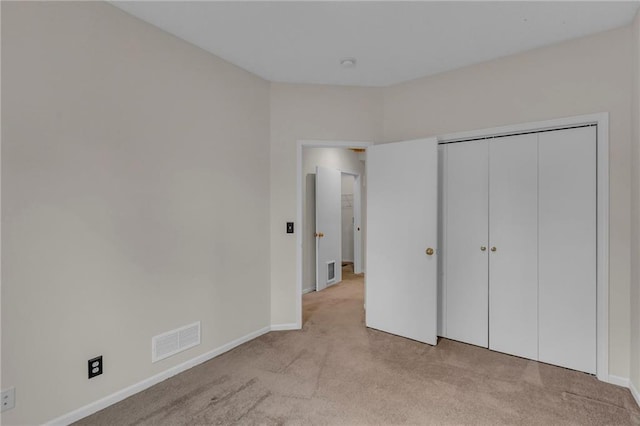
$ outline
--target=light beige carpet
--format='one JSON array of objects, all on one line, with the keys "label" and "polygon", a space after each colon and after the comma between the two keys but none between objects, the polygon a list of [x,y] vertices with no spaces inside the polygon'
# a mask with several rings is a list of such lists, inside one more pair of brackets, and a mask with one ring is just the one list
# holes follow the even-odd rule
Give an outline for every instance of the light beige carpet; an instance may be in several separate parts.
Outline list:
[{"label": "light beige carpet", "polygon": [[233,424],[283,425],[288,424],[487,424],[540,424],[613,425],[640,424],[640,411],[628,390],[601,382],[587,374],[535,362],[444,339],[435,347],[364,328],[363,277],[353,276],[345,266],[343,282],[324,291],[303,296],[304,326],[301,331],[271,332],[82,420],[79,424],[107,425],[156,424],[160,425]]}]

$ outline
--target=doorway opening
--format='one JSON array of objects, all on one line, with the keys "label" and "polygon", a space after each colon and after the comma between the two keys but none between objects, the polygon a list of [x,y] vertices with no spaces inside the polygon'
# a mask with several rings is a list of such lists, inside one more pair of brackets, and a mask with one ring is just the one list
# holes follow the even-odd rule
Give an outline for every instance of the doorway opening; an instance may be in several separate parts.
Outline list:
[{"label": "doorway opening", "polygon": [[342,269],[346,268],[355,273],[354,261],[355,231],[356,233],[354,210],[354,190],[355,176],[346,173],[342,173],[341,178],[341,216],[342,264]]},{"label": "doorway opening", "polygon": [[305,185],[303,196],[304,208],[302,222],[303,233],[303,294],[313,291],[321,291],[342,281],[342,270],[345,265],[351,265],[351,272],[362,273],[362,236],[363,232],[362,219],[362,176],[364,176],[364,153],[342,148],[314,148],[304,148],[303,155],[303,178]]},{"label": "doorway opening", "polygon": [[[349,265],[348,273],[364,273],[364,255],[365,231],[364,227],[366,198],[365,193],[365,148],[374,144],[369,142],[326,141],[298,141],[297,178],[298,187],[297,218],[301,232],[297,233],[297,292],[296,305],[298,317],[298,327],[302,328],[302,295],[338,283],[342,280],[343,263]],[[329,186],[332,190],[318,188],[318,167],[332,170],[336,180]],[[334,219],[327,221],[318,214],[317,207],[330,205]],[[333,253],[325,254],[325,247],[333,245]],[[336,201],[327,202],[327,196]],[[318,224],[319,218],[326,221]]]}]

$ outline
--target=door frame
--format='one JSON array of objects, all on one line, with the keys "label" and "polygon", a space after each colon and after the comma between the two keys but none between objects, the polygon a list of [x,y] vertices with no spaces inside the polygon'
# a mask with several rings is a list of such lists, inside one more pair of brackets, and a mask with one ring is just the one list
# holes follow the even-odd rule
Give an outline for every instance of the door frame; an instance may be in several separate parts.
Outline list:
[{"label": "door frame", "polygon": [[[303,178],[302,174],[303,154],[304,148],[339,148],[343,149],[356,148],[366,148],[375,144],[371,141],[322,140],[297,140],[296,167],[296,222],[299,230],[296,236],[296,315],[296,329],[302,329],[302,283],[303,243],[302,236],[304,231],[302,227],[303,209]],[[360,248],[361,263],[363,254]],[[354,247],[354,258],[356,257],[355,246]]]},{"label": "door frame", "polygon": [[[596,325],[596,375],[599,380],[619,385],[625,386],[624,379],[609,375],[609,205],[609,112],[598,113],[534,122],[525,123],[442,135],[437,137],[439,145],[467,140],[481,139],[520,133],[535,132],[560,129],[574,126],[597,125],[597,224],[597,258],[596,265],[597,271],[596,284],[597,288]],[[441,194],[446,198],[446,180]],[[442,289],[446,288],[446,277],[442,277],[443,282]],[[442,246],[443,256],[446,256],[446,246]],[[443,312],[440,317],[444,323],[446,317]],[[444,229],[442,239],[446,242],[446,237]],[[446,289],[442,296],[446,297]]]}]

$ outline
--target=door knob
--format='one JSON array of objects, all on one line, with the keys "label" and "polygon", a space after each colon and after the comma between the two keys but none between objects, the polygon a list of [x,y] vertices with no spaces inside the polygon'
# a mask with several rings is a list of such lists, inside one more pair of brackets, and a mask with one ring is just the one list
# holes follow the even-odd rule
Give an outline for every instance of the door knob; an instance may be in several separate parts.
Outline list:
[{"label": "door knob", "polygon": [[495,252],[497,249],[494,245],[490,250],[493,252]]},{"label": "door knob", "polygon": [[480,249],[482,251],[486,251],[486,246],[481,246]]},{"label": "door knob", "polygon": [[431,248],[427,248],[426,250],[426,254],[430,256],[434,254],[434,250]]},{"label": "door knob", "polygon": [[319,233],[319,237],[321,238],[325,236],[324,235],[323,233]]}]

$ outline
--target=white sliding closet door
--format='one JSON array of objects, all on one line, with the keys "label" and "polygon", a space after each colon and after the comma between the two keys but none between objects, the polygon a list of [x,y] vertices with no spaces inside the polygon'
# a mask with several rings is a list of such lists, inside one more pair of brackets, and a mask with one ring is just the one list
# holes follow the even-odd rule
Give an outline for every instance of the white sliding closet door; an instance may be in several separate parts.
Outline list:
[{"label": "white sliding closet door", "polygon": [[539,133],[539,326],[539,360],[545,362],[595,374],[596,370],[596,127],[591,127]]},{"label": "white sliding closet door", "polygon": [[489,191],[488,178],[489,156],[489,140],[466,142],[448,144],[446,155],[447,209],[446,231],[447,241],[447,255],[445,259],[446,294],[446,337],[479,346],[488,347],[488,254],[489,212],[488,201]]},{"label": "white sliding closet door", "polygon": [[489,347],[494,350],[531,359],[538,360],[538,251],[537,247],[538,233],[538,171],[537,134],[493,138],[489,143],[490,156],[489,179],[490,232],[489,317]]}]

